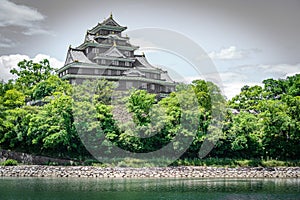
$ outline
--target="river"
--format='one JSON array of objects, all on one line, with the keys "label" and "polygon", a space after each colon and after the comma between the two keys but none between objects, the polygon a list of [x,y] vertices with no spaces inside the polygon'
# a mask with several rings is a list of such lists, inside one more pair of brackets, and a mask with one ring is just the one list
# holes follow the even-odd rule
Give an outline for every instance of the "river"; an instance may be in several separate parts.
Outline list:
[{"label": "river", "polygon": [[72,199],[85,199],[89,200],[96,199],[104,200],[121,199],[127,200],[142,199],[146,200],[159,199],[186,200],[193,199],[243,199],[247,200],[260,199],[280,199],[284,200],[291,199],[300,199],[300,179],[211,179],[121,179],[99,179],[77,178],[12,178],[2,177],[0,180],[0,200],[13,199],[61,199],[65,200]]}]

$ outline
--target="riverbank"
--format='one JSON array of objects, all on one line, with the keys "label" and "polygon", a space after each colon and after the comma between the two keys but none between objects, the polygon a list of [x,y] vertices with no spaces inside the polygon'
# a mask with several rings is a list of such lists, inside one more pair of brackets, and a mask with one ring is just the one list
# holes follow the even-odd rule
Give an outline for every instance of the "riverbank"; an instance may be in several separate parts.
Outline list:
[{"label": "riverbank", "polygon": [[87,166],[53,166],[31,165],[20,165],[18,166],[0,166],[0,177],[69,177],[100,178],[300,178],[300,167],[283,167],[265,168],[261,167],[245,168],[230,168],[208,167],[160,167],[138,168],[106,168]]}]

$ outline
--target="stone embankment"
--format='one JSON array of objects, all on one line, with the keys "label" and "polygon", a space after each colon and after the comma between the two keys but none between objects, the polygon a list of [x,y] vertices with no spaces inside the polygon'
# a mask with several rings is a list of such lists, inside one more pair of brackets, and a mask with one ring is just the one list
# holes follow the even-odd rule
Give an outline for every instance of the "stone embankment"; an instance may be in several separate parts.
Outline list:
[{"label": "stone embankment", "polygon": [[2,162],[8,159],[12,159],[18,161],[19,163],[26,164],[39,165],[43,165],[51,163],[56,163],[59,165],[71,165],[75,163],[74,161],[70,160],[63,159],[53,158],[42,156],[36,156],[29,154],[18,152],[11,151],[5,150],[0,149],[0,162]]},{"label": "stone embankment", "polygon": [[135,168],[105,168],[86,166],[52,166],[30,165],[21,165],[19,166],[0,166],[0,177],[74,177],[97,178],[300,178],[300,167],[287,167],[265,168],[260,167],[248,168],[227,168],[205,167],[179,167]]}]

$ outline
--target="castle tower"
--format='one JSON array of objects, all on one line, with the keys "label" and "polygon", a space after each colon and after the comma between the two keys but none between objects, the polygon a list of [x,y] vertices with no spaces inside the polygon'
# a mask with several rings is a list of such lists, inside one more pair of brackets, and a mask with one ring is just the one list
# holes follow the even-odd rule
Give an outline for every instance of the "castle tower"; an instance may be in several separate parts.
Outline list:
[{"label": "castle tower", "polygon": [[176,83],[170,78],[167,72],[150,64],[144,55],[136,55],[134,51],[140,48],[130,44],[129,37],[123,37],[122,32],[128,28],[118,24],[113,18],[112,13],[109,18],[98,24],[94,27],[87,31],[84,42],[76,48],[69,47],[66,59],[64,66],[57,71],[60,78],[67,80],[72,84],[78,84],[87,79],[104,79],[117,82],[118,87],[117,90],[127,90],[133,87],[146,90],[151,93],[155,93],[163,96],[175,90]]}]

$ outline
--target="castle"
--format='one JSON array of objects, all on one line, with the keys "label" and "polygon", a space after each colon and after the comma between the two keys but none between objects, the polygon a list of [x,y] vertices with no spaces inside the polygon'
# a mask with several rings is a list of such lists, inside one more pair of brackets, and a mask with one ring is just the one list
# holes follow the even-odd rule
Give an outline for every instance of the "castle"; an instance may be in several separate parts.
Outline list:
[{"label": "castle", "polygon": [[128,28],[120,25],[113,19],[112,13],[109,18],[98,24],[87,32],[83,43],[75,48],[69,47],[66,59],[64,66],[57,71],[60,78],[68,81],[72,84],[79,84],[88,79],[104,79],[116,82],[117,84],[117,90],[128,90],[133,87],[139,89],[147,90],[148,92],[157,94],[163,97],[165,95],[175,90],[176,83],[172,80],[166,71],[152,65],[148,62],[144,54],[140,55],[136,55],[135,52],[139,47],[130,44],[129,40],[130,38],[122,35],[122,32]]}]

